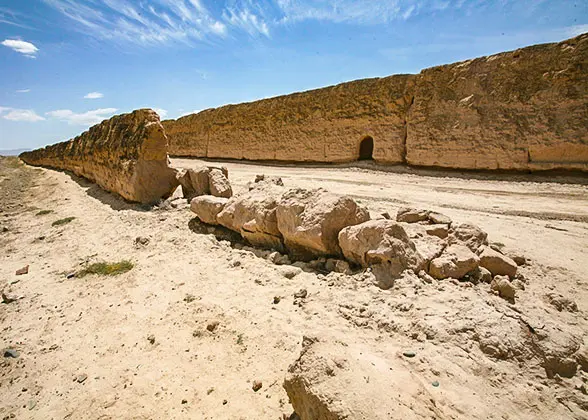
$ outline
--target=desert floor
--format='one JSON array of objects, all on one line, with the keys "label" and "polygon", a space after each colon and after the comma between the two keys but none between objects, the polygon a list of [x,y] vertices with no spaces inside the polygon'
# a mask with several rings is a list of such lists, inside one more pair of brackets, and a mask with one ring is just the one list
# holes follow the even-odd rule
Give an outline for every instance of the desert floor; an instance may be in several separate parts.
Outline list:
[{"label": "desert floor", "polygon": [[[128,203],[82,179],[63,172],[25,166],[10,158],[0,159],[0,287],[18,300],[0,305],[0,347],[18,350],[18,358],[0,357],[0,419],[278,419],[293,412],[282,385],[289,366],[299,357],[303,336],[317,337],[327,344],[324,351],[345,354],[350,368],[325,390],[325,397],[352,413],[369,406],[378,418],[588,419],[587,373],[579,370],[570,378],[545,374],[545,357],[571,358],[588,335],[588,178],[472,175],[453,172],[411,171],[382,172],[372,168],[269,166],[225,162],[235,192],[243,191],[256,174],[279,175],[287,187],[324,188],[337,194],[350,195],[374,212],[396,213],[398,208],[407,205],[440,211],[458,222],[472,221],[488,232],[490,240],[526,256],[531,264],[520,268],[527,281],[513,305],[489,293],[487,284],[472,286],[450,281],[427,284],[406,280],[385,291],[363,280],[362,273],[351,276],[303,271],[290,280],[284,274],[291,267],[273,265],[258,252],[200,232],[185,200],[178,196],[152,208]],[[91,262],[130,259],[136,266],[125,274],[111,277],[92,275],[83,278],[67,277]],[[548,297],[556,294],[578,310],[558,309]],[[204,163],[196,160],[172,159],[173,167],[188,167]],[[309,296],[293,305],[294,293],[306,288]],[[52,227],[54,220],[75,216],[70,223]],[[17,276],[14,272],[28,264],[28,274]],[[251,382],[262,381],[262,388],[254,393]],[[405,359],[402,352],[415,351],[415,358]],[[219,322],[213,332],[206,328],[213,322]],[[39,210],[51,210],[50,214],[38,215]]]}]

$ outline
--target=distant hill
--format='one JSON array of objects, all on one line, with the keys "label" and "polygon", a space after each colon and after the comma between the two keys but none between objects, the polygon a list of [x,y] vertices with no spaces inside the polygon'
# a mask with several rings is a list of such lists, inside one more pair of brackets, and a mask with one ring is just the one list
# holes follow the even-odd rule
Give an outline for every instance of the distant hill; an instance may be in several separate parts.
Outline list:
[{"label": "distant hill", "polygon": [[23,152],[31,150],[32,149],[28,149],[24,148],[22,149],[2,150],[0,150],[0,156],[16,156]]}]

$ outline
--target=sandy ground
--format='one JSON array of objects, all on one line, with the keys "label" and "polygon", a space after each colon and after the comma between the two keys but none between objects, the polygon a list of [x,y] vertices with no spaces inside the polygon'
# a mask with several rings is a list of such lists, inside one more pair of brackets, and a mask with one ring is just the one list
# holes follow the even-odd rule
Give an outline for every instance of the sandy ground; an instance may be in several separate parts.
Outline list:
[{"label": "sandy ground", "polygon": [[[386,292],[360,281],[360,277],[304,272],[289,280],[283,274],[284,266],[276,266],[255,253],[190,229],[193,218],[183,199],[152,208],[129,204],[85,181],[62,172],[27,167],[2,159],[0,166],[0,287],[21,299],[0,306],[0,347],[17,349],[20,357],[0,359],[0,418],[35,419],[278,419],[293,412],[282,384],[288,367],[299,356],[303,335],[316,335],[375,355],[397,373],[388,390],[370,397],[376,401],[391,398],[410,409],[408,418],[587,419],[586,373],[580,371],[570,378],[548,378],[539,362],[524,351],[535,338],[522,338],[514,313],[544,330],[543,341],[558,349],[574,346],[588,335],[588,281],[585,270],[588,262],[588,189],[585,183],[553,178],[552,182],[534,182],[530,179],[465,179],[449,173],[389,173],[357,168],[281,167],[226,163],[235,191],[239,191],[259,173],[281,176],[288,187],[323,187],[336,193],[352,195],[373,211],[393,213],[406,204],[440,211],[459,221],[471,221],[486,229],[491,239],[528,256],[533,264],[521,269],[529,281],[514,308],[486,290],[450,283],[421,286],[406,280]],[[89,262],[132,260],[136,268],[117,277],[66,278]],[[543,295],[554,291],[575,301],[577,312],[558,311],[546,302]],[[491,357],[481,350],[487,338],[507,347],[504,357]],[[300,305],[293,305],[293,295],[304,287],[309,297]],[[408,362],[397,355],[407,349],[416,350],[418,357]],[[175,167],[198,165],[199,161],[173,159]],[[76,217],[69,225],[53,226],[51,222],[66,217]],[[15,271],[29,264],[29,274],[16,276]],[[253,380],[263,381],[261,391],[252,391]],[[136,243],[137,236],[150,239],[146,245]],[[207,325],[217,320],[217,328],[208,332]],[[39,217],[36,212],[47,209],[53,212]],[[361,376],[349,389],[362,385]],[[431,388],[434,378],[442,385]]]}]

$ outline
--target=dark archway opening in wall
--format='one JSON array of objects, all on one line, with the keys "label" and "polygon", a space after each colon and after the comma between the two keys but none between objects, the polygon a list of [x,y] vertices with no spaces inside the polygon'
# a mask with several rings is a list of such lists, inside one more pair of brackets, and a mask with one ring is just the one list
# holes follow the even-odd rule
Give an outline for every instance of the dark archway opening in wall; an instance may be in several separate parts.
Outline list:
[{"label": "dark archway opening in wall", "polygon": [[374,141],[372,137],[370,136],[365,136],[361,141],[359,151],[359,160],[373,160]]}]

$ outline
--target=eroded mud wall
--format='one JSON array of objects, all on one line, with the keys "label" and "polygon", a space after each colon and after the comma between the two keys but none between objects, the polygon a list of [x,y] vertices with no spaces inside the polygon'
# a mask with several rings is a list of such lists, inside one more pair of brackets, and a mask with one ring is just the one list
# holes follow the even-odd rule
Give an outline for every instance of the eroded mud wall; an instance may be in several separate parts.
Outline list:
[{"label": "eroded mud wall", "polygon": [[167,139],[157,114],[149,109],[141,109],[128,114],[119,115],[106,120],[71,140],[21,154],[20,158],[28,164],[44,166],[71,171],[76,174],[96,183],[106,190],[117,193],[127,200],[144,203],[152,203],[170,194],[178,184],[173,170],[168,167],[167,146]]},{"label": "eroded mud wall", "polygon": [[434,166],[465,169],[495,169],[534,170],[554,168],[588,170],[588,34],[559,43],[539,45],[459,63],[427,69],[416,75],[402,75],[355,81],[327,88],[209,110],[163,123],[170,140],[170,155],[255,160],[345,162],[358,160],[361,140],[367,135],[374,138],[374,160],[383,163],[406,163],[418,166]]}]

